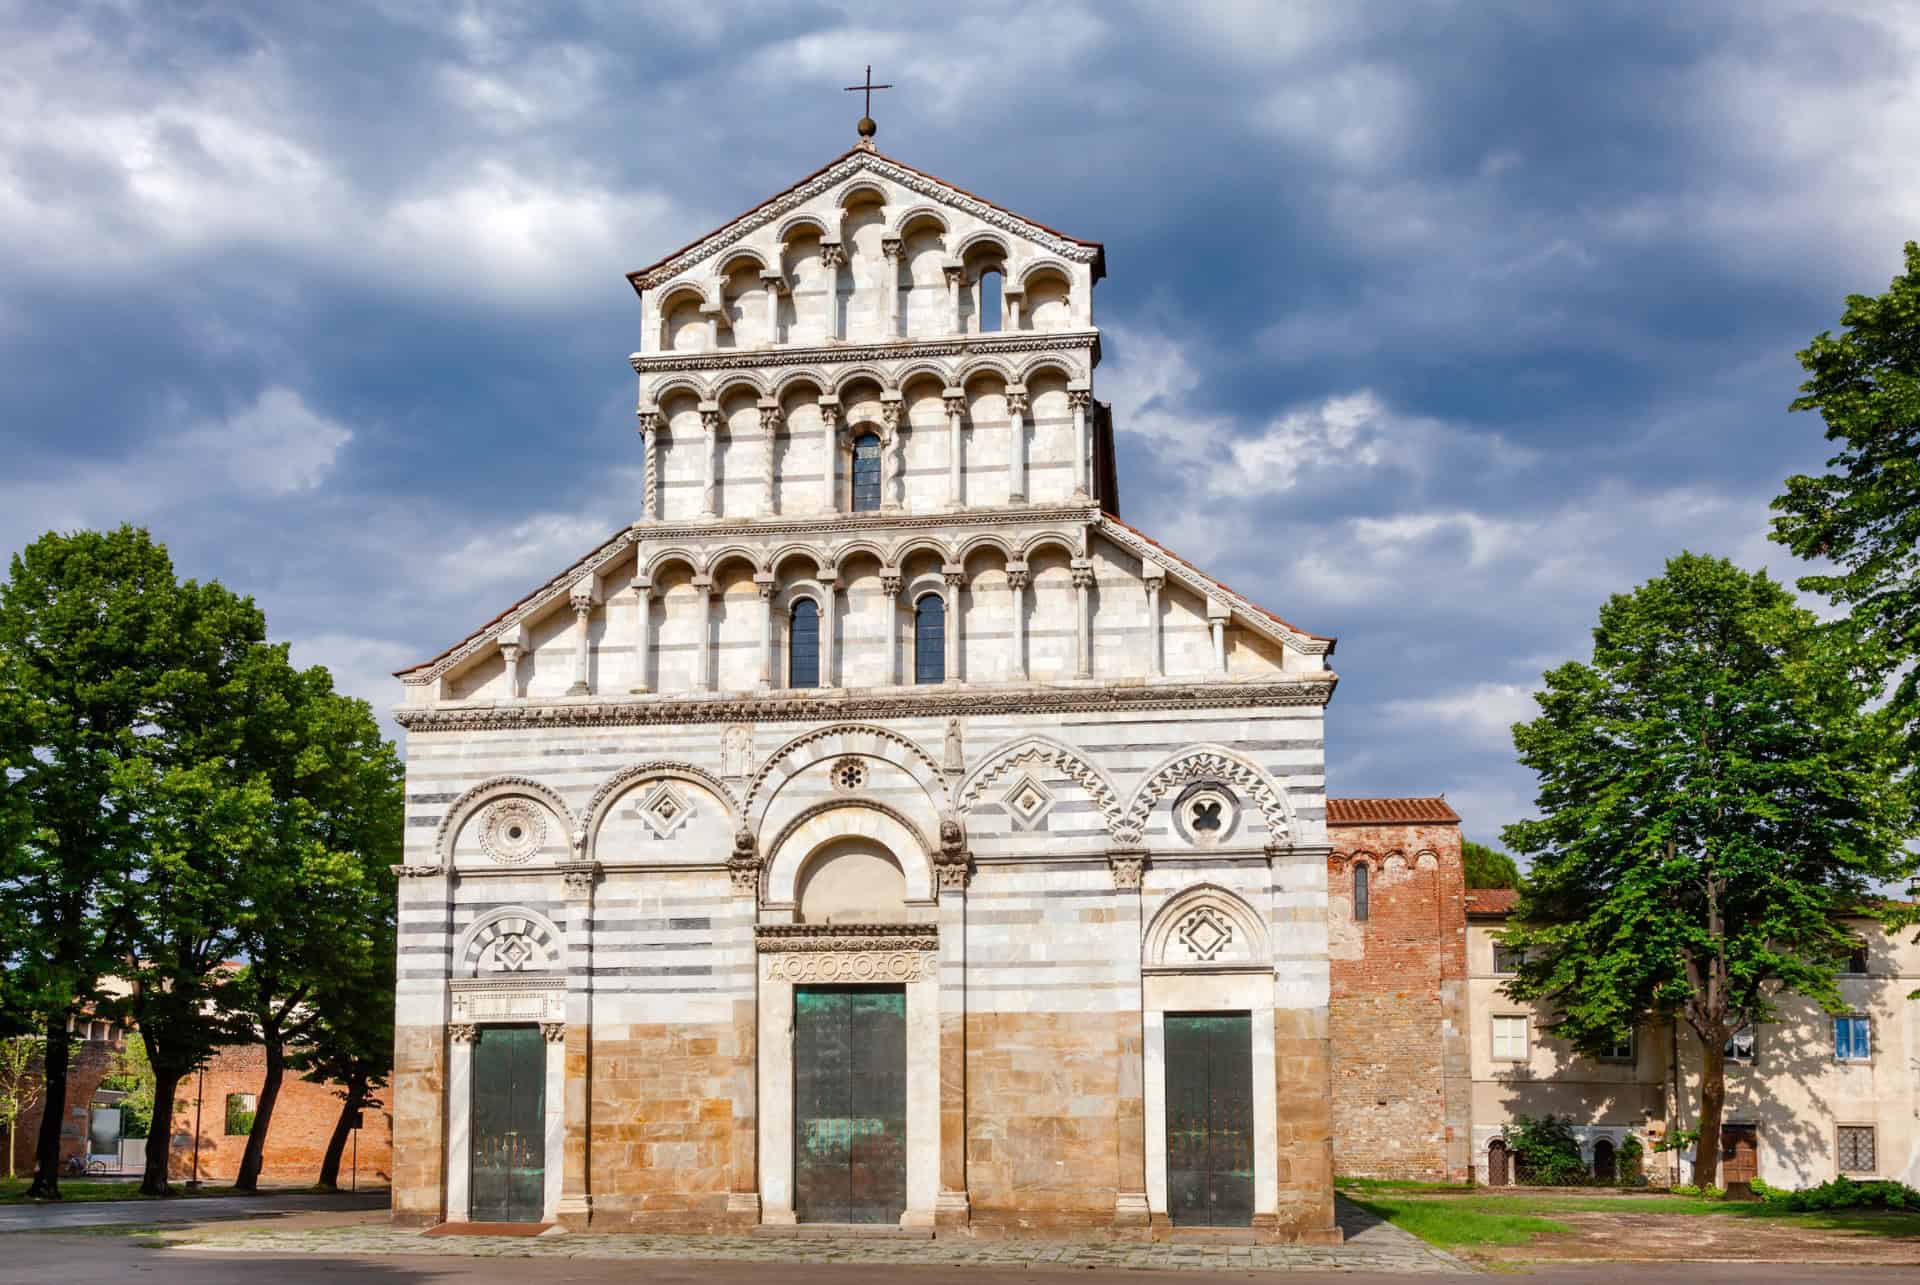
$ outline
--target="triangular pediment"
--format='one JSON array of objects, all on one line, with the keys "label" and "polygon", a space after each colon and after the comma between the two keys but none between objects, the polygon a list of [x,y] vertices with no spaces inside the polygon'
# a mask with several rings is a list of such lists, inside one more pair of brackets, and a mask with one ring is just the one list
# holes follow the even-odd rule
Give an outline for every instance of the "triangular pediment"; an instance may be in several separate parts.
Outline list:
[{"label": "triangular pediment", "polygon": [[1091,265],[1094,280],[1104,275],[1104,251],[1101,243],[1071,237],[878,152],[856,147],[796,184],[654,264],[626,274],[638,293],[685,275],[768,227],[778,231],[780,224],[820,198],[862,178],[877,179],[914,195],[920,202],[965,214],[1043,252],[1073,263]]}]

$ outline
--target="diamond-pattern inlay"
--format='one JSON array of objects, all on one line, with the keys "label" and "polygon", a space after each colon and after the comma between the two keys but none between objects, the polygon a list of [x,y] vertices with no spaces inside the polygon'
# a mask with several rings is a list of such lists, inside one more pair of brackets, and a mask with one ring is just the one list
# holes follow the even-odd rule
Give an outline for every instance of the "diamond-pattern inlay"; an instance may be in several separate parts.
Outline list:
[{"label": "diamond-pattern inlay", "polygon": [[1018,828],[1029,829],[1036,827],[1042,821],[1054,802],[1052,794],[1030,775],[1023,774],[1013,782],[1000,798],[1013,817]]},{"label": "diamond-pattern inlay", "polygon": [[1232,924],[1214,908],[1205,906],[1196,909],[1184,917],[1176,931],[1176,937],[1201,962],[1210,962],[1233,941],[1234,933]]}]

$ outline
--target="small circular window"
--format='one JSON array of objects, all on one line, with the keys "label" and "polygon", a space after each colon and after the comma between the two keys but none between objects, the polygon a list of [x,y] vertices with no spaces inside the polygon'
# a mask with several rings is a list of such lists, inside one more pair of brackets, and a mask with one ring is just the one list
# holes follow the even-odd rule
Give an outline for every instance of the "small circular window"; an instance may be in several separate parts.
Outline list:
[{"label": "small circular window", "polygon": [[867,770],[865,764],[857,757],[845,757],[836,762],[830,770],[830,780],[835,789],[845,793],[856,793],[865,786],[867,779]]},{"label": "small circular window", "polygon": [[1208,781],[1191,784],[1176,800],[1173,809],[1174,828],[1190,844],[1200,847],[1216,846],[1230,839],[1237,831],[1239,816],[1238,802],[1232,791],[1220,783]]},{"label": "small circular window", "polygon": [[525,799],[506,799],[491,805],[483,819],[479,836],[482,849],[495,861],[505,864],[522,864],[531,859],[538,851],[546,836],[546,823],[544,811]]}]

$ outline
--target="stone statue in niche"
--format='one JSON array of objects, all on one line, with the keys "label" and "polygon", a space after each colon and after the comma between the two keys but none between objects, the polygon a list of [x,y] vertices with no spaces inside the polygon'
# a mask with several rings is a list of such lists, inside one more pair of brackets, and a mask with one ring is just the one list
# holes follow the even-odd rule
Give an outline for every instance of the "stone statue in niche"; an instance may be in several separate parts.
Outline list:
[{"label": "stone statue in niche", "polygon": [[743,724],[735,724],[726,728],[722,736],[723,776],[730,778],[745,778],[752,772],[752,734],[750,726]]},{"label": "stone statue in niche", "polygon": [[961,773],[964,769],[964,758],[962,740],[961,721],[958,716],[948,718],[946,729],[943,767],[946,772],[956,774]]}]

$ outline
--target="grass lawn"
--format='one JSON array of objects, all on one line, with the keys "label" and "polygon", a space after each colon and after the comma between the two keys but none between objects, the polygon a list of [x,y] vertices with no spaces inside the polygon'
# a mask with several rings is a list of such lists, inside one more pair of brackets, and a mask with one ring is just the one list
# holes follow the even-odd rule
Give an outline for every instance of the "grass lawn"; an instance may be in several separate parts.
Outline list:
[{"label": "grass lawn", "polygon": [[1343,1193],[1414,1192],[1451,1194],[1472,1192],[1476,1189],[1466,1184],[1450,1184],[1403,1180],[1379,1179],[1360,1177],[1342,1177],[1335,1180],[1335,1188]]},{"label": "grass lawn", "polygon": [[[1471,1249],[1477,1246],[1526,1244],[1536,1235],[1577,1230],[1552,1215],[1590,1213],[1709,1217],[1758,1221],[1783,1227],[1881,1237],[1920,1238],[1920,1214],[1868,1210],[1792,1213],[1757,1202],[1737,1202],[1673,1196],[1595,1196],[1543,1194],[1463,1195],[1442,1199],[1420,1194],[1420,1184],[1405,1184],[1402,1195],[1384,1188],[1352,1188],[1344,1181],[1341,1185],[1358,1205],[1443,1249]],[[1429,1193],[1455,1191],[1459,1188],[1427,1187]]]},{"label": "grass lawn", "polygon": [[[97,1202],[141,1199],[138,1180],[116,1181],[97,1181],[63,1178],[60,1184],[62,1203]],[[31,1181],[29,1177],[22,1176],[13,1178],[0,1178],[0,1204],[29,1204],[26,1193]],[[197,1192],[187,1193],[182,1183],[174,1183],[175,1195],[220,1196],[239,1194],[230,1187],[202,1186]]]}]

